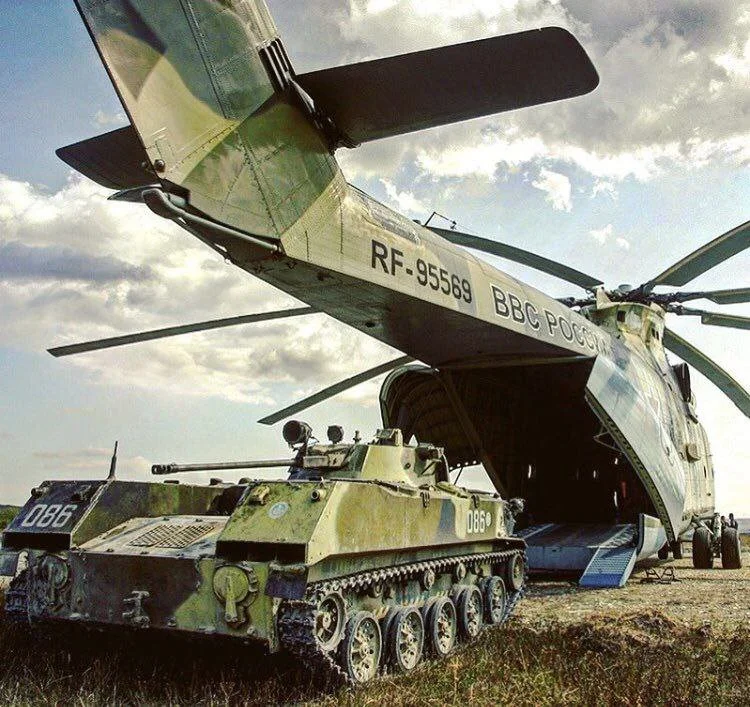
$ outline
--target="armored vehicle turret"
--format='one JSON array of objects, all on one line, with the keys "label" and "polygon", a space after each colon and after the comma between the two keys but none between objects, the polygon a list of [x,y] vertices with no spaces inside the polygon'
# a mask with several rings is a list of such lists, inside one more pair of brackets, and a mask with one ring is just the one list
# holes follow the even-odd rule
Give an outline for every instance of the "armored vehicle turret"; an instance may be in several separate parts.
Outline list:
[{"label": "armored vehicle turret", "polygon": [[[314,442],[305,423],[288,422],[283,431],[295,453],[292,459],[185,466],[160,464],[151,469],[156,475],[196,470],[288,466],[288,478],[281,480],[242,479],[236,484],[191,485],[170,479],[166,483],[121,481],[113,477],[96,481],[48,481],[39,486],[3,536],[2,571],[16,575],[6,596],[6,616],[20,620],[223,636],[263,644],[270,653],[286,648],[314,669],[323,669],[354,682],[366,682],[383,669],[409,671],[426,655],[447,656],[458,641],[475,639],[485,625],[503,624],[522,593],[526,574],[525,543],[512,535],[514,505],[496,495],[453,486],[442,449],[431,444],[404,445],[400,429],[381,429],[370,443],[344,443],[341,428],[329,428],[330,444]],[[27,568],[15,573],[21,560]]]}]

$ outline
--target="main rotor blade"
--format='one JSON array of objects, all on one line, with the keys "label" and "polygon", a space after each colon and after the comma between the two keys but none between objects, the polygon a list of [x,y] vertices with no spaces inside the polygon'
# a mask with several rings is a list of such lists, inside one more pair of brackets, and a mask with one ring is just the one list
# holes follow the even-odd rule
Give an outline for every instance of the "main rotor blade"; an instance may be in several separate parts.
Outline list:
[{"label": "main rotor blade", "polygon": [[60,357],[147,341],[171,337],[193,332],[215,329],[316,313],[320,311],[312,307],[295,308],[200,322],[196,323],[153,330],[126,335],[85,342],[48,349],[49,353],[56,357]]},{"label": "main rotor blade", "polygon": [[311,407],[346,390],[414,360],[411,356],[402,356],[398,358],[365,371],[326,388],[285,408],[265,417],[257,422],[262,424],[271,425],[296,413]]},{"label": "main rotor blade", "polygon": [[674,294],[669,296],[675,298],[670,301],[683,302],[699,299],[707,299],[719,304],[730,304],[750,302],[750,287],[743,288],[698,292],[672,293]]},{"label": "main rotor blade", "polygon": [[750,318],[734,315],[730,315],[702,310],[682,307],[678,307],[670,311],[679,315],[700,316],[702,324],[712,325],[740,329],[745,329],[750,330]]},{"label": "main rotor blade", "polygon": [[427,228],[452,243],[502,257],[509,260],[519,263],[578,285],[587,290],[592,290],[603,283],[601,280],[554,261],[514,246],[457,231],[428,226]]},{"label": "main rotor blade", "polygon": [[722,235],[693,252],[642,286],[644,292],[651,292],[656,285],[663,285],[682,286],[729,258],[750,247],[750,220]]},{"label": "main rotor blade", "polygon": [[701,373],[723,391],[746,416],[750,418],[750,395],[733,377],[691,344],[669,329],[665,329],[664,336],[664,345],[670,350]]}]

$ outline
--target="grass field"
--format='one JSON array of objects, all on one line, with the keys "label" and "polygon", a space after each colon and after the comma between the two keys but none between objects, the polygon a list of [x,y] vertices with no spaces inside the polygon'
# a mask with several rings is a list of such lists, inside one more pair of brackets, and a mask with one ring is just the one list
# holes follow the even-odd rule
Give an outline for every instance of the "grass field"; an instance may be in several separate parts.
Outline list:
[{"label": "grass field", "polygon": [[142,634],[112,635],[71,632],[56,634],[33,631],[27,626],[0,624],[0,705],[117,704],[221,705],[295,703],[322,705],[624,705],[728,705],[747,704],[750,689],[750,605],[750,569],[693,571],[687,558],[674,564],[681,582],[670,585],[642,585],[637,572],[625,590],[580,591],[563,582],[533,584],[516,617],[504,628],[486,632],[478,643],[464,648],[442,663],[425,663],[409,676],[387,676],[357,691],[338,687],[304,671],[288,657],[269,658],[243,647],[195,643]]},{"label": "grass field", "polygon": [[335,688],[299,670],[289,659],[268,659],[246,650],[136,637],[120,638],[73,634],[58,636],[31,634],[25,626],[4,626],[0,631],[0,704],[238,704],[303,703],[326,705],[413,705],[476,704],[553,705],[742,704],[750,693],[750,634],[745,629],[730,636],[715,636],[704,626],[686,627],[655,611],[615,617],[602,617],[577,624],[542,621],[513,620],[506,628],[487,632],[481,642],[462,650],[443,663],[424,664],[409,676],[388,677],[357,691]]}]

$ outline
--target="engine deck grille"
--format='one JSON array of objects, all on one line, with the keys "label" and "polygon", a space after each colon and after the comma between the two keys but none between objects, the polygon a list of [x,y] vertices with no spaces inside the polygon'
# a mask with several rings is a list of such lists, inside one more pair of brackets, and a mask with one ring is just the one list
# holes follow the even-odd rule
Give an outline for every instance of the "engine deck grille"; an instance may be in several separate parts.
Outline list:
[{"label": "engine deck grille", "polygon": [[129,542],[128,545],[134,547],[180,549],[185,548],[220,527],[219,523],[176,523],[168,522],[153,527]]}]

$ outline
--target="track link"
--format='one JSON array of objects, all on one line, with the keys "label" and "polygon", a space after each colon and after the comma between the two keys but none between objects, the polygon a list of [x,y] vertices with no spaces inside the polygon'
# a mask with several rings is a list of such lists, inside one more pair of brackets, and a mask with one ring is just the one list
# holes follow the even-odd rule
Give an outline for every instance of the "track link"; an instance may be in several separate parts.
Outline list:
[{"label": "track link", "polygon": [[[504,551],[465,555],[431,560],[359,573],[345,577],[310,584],[304,598],[300,600],[285,600],[281,603],[277,616],[277,628],[282,646],[300,659],[307,669],[317,674],[323,673],[334,683],[349,683],[350,679],[337,660],[337,649],[324,650],[316,635],[318,607],[321,600],[332,593],[340,593],[345,600],[352,593],[366,592],[378,584],[415,580],[427,570],[433,570],[436,575],[451,572],[460,564],[466,566],[488,564],[503,564],[515,555],[522,555],[524,563],[524,585],[520,591],[509,591],[504,615],[500,625],[505,623],[524,593],[528,563],[523,549],[513,549]],[[427,601],[434,597],[428,596]]]}]

